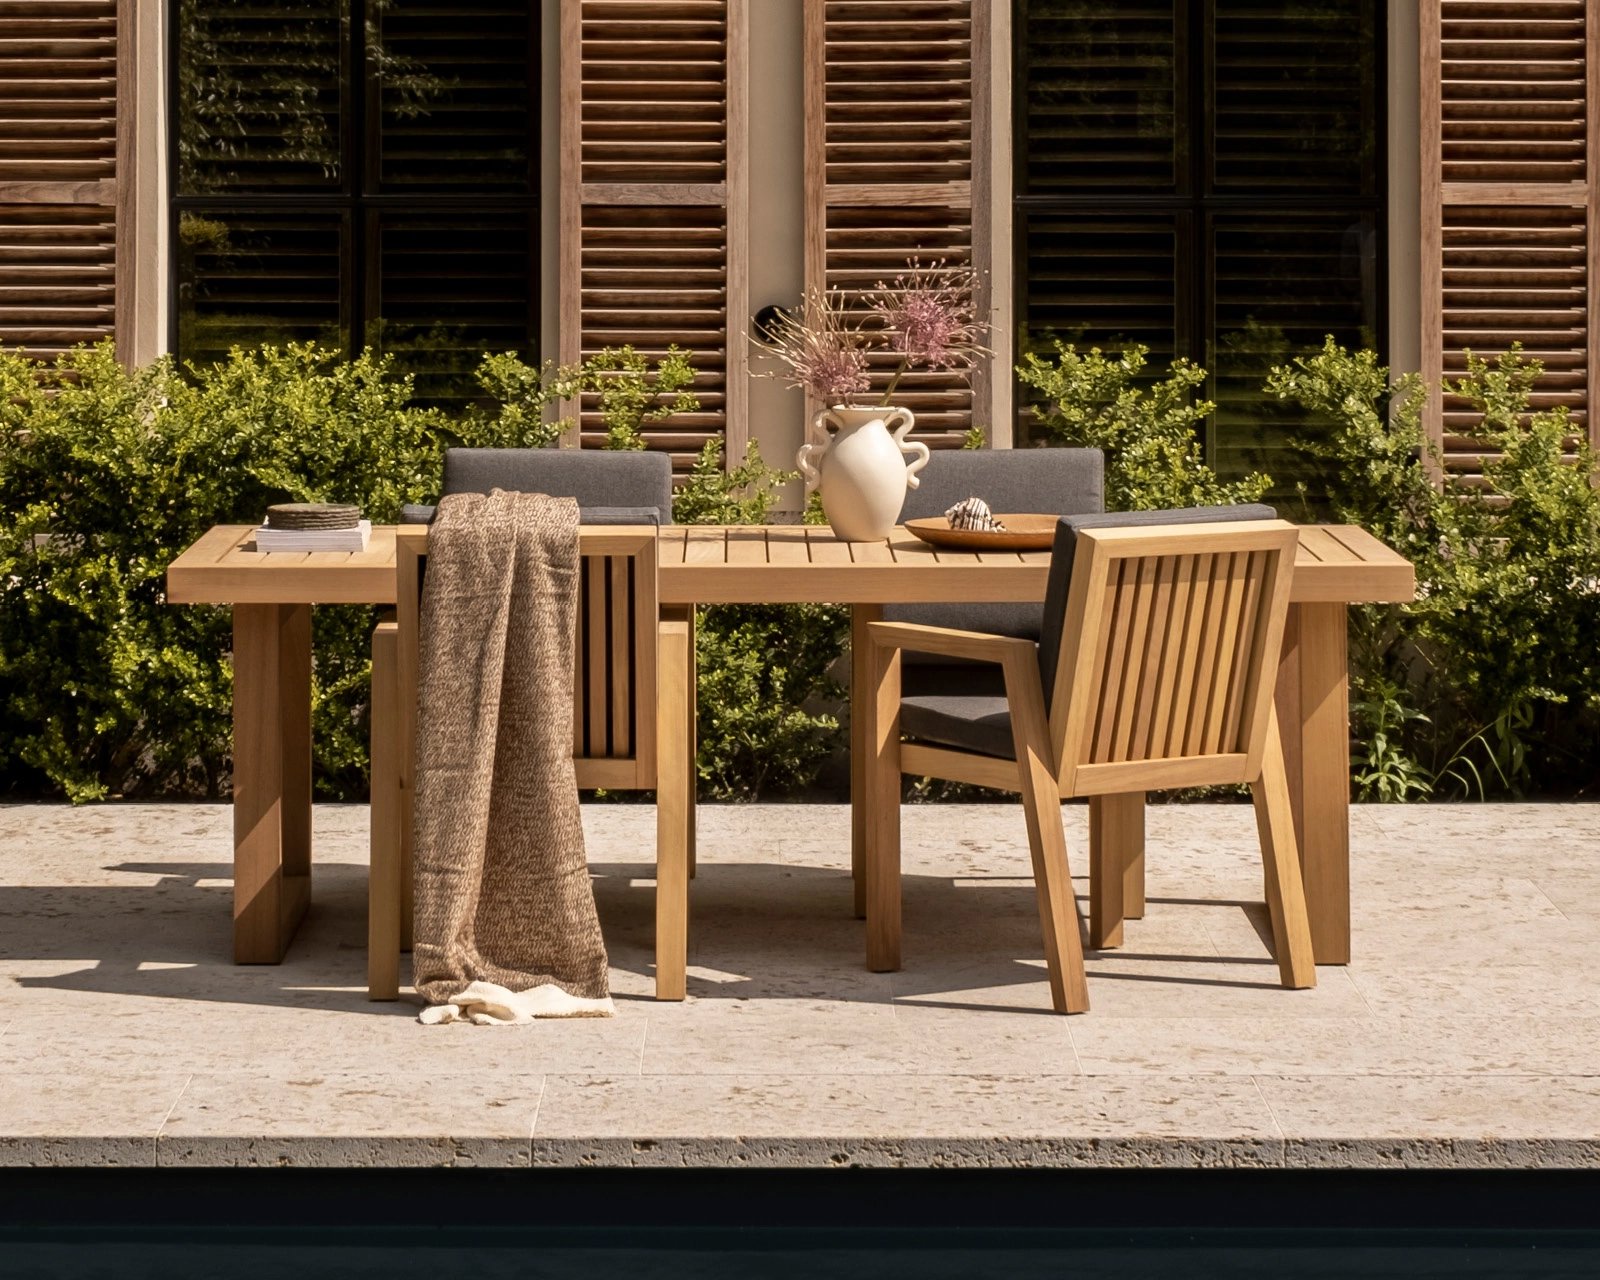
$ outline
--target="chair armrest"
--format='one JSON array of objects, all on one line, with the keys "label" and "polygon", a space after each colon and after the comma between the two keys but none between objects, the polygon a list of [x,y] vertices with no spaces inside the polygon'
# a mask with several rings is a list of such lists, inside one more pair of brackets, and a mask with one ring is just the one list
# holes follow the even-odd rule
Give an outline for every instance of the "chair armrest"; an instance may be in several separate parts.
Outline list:
[{"label": "chair armrest", "polygon": [[1037,648],[1034,642],[1026,639],[902,622],[874,622],[868,624],[868,633],[873,643],[893,648],[908,649],[976,661],[999,663],[1033,658]]}]

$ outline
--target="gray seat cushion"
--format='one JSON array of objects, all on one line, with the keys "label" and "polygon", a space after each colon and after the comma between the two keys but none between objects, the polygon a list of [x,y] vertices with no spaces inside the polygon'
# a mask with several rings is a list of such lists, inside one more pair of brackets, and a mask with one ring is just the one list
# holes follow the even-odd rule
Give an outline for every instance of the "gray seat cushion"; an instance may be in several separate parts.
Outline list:
[{"label": "gray seat cushion", "polygon": [[[936,452],[920,476],[920,488],[908,491],[902,520],[938,516],[959,501],[972,496],[982,497],[995,512],[1040,513],[1070,515],[1103,511],[1103,454],[1093,449],[1045,448],[1013,450],[951,450]],[[884,609],[885,619],[1039,640],[1041,625],[1041,605],[1034,603],[959,603],[891,606]],[[907,653],[906,666],[947,661]]]},{"label": "gray seat cushion", "polygon": [[1008,705],[1004,696],[926,694],[902,698],[901,725],[903,735],[915,741],[950,746],[1004,759],[1015,758]]},{"label": "gray seat cushion", "polygon": [[[445,451],[443,493],[487,493],[495,489],[539,493],[576,499],[587,523],[672,523],[672,480],[670,459],[663,453],[565,449],[455,449]],[[628,520],[600,518],[600,511],[632,513]],[[644,517],[653,511],[653,521]]]},{"label": "gray seat cushion", "polygon": [[[901,717],[902,734],[907,738],[1007,759],[1014,758],[1009,714],[1002,687],[994,688],[997,672],[993,664],[977,664],[971,668],[925,668],[919,671],[906,662]],[[1275,519],[1273,508],[1256,504],[1125,513],[1102,513],[1063,517],[1058,526],[1052,556],[1039,645],[1041,672],[1047,704],[1052,692],[1079,530],[1086,528],[1133,527]]]}]

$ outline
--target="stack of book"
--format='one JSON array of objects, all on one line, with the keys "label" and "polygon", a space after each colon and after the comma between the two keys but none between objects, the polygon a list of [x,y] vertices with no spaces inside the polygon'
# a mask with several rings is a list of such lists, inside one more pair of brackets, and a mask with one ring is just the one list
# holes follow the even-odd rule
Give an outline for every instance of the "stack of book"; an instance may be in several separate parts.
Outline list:
[{"label": "stack of book", "polygon": [[256,550],[263,552],[365,551],[370,537],[371,523],[360,518],[359,509],[352,504],[282,504],[269,507],[265,523],[255,531]]}]

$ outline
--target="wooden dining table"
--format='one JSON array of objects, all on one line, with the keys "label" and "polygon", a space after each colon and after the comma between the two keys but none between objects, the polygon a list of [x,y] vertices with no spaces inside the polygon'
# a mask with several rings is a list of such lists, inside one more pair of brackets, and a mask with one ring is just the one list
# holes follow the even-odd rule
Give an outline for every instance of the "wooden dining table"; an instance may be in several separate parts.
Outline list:
[{"label": "wooden dining table", "polygon": [[[167,574],[168,603],[230,605],[234,627],[234,869],[235,960],[240,963],[279,963],[309,902],[312,842],[310,688],[312,663],[310,609],[319,604],[393,605],[396,596],[395,529],[376,526],[364,552],[289,553],[256,551],[251,526],[217,526],[177,557]],[[1350,960],[1347,608],[1353,603],[1409,601],[1416,590],[1412,564],[1359,527],[1302,526],[1277,696],[1317,963],[1342,965]],[[717,604],[844,604],[852,608],[853,673],[864,684],[864,629],[888,604],[1041,601],[1048,573],[1049,551],[978,552],[935,549],[900,528],[884,541],[846,543],[821,526],[665,526],[659,531],[659,599],[664,609]],[[1096,813],[1092,838],[1120,842],[1128,866],[1142,869],[1142,805]],[[852,790],[864,796],[864,745],[852,740]],[[866,843],[863,805],[856,803],[852,842],[858,868]]]}]

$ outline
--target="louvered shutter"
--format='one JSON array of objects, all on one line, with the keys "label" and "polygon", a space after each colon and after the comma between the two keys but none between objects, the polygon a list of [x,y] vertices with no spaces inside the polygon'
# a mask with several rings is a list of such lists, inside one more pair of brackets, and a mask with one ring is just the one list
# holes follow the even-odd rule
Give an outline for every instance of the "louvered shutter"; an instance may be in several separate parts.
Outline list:
[{"label": "louvered shutter", "polygon": [[[1421,0],[1423,375],[1432,383],[1464,373],[1466,349],[1491,358],[1518,341],[1547,367],[1534,404],[1570,406],[1576,428],[1596,438],[1588,397],[1597,363],[1596,326],[1590,311],[1590,277],[1597,250],[1596,187],[1585,143],[1598,122],[1587,70],[1595,65],[1595,4],[1577,0]],[[1435,391],[1429,407],[1429,429],[1443,449],[1447,476],[1469,485],[1481,474],[1485,448],[1469,434],[1476,421],[1465,401]]]},{"label": "louvered shutter", "polygon": [[[676,468],[685,469],[707,440],[725,433],[730,462],[742,455],[746,433],[745,412],[747,292],[745,257],[747,197],[744,138],[748,0],[562,0],[562,42],[560,359],[572,363],[607,347],[630,345],[655,359],[674,343],[692,352],[701,411],[646,428],[649,446],[671,452]],[[593,399],[586,396],[579,413],[581,444],[596,447],[605,436]]]},{"label": "louvered shutter", "polygon": [[119,11],[132,7],[127,0],[0,0],[0,343],[47,358],[75,345],[115,334],[126,342],[126,324],[119,321],[130,300],[119,296],[117,263],[132,254],[119,252],[119,221],[125,223],[131,199],[118,219],[119,179],[128,180],[129,147],[117,128],[119,119],[132,126],[118,102]]},{"label": "louvered shutter", "polygon": [[[970,263],[986,275],[977,313],[988,314],[990,135],[988,57],[990,0],[805,0],[805,276],[808,288],[840,288],[860,307],[860,293],[904,271],[908,257]],[[953,373],[915,369],[904,377],[894,398],[917,415],[916,437],[935,447],[958,447],[968,426],[992,424],[987,370],[979,369],[970,387]],[[898,363],[891,354],[874,355],[873,384],[881,393]]]}]

